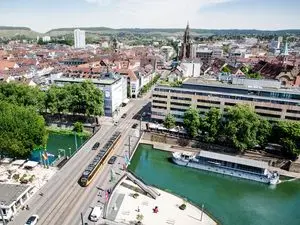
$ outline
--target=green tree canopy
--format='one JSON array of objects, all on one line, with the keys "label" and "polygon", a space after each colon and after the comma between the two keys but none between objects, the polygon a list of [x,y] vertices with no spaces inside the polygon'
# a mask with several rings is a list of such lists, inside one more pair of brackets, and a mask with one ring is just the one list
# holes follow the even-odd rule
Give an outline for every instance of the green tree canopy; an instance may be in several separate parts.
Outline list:
[{"label": "green tree canopy", "polygon": [[173,115],[169,114],[165,117],[164,124],[164,126],[168,129],[170,129],[174,127],[175,127],[176,121]]},{"label": "green tree canopy", "polygon": [[82,132],[83,132],[83,124],[80,122],[75,122],[73,125],[74,128],[73,129],[74,131],[79,133]]},{"label": "green tree canopy", "polygon": [[200,119],[199,113],[197,109],[193,107],[190,107],[184,114],[184,124],[188,132],[192,137],[196,137],[198,135],[198,131],[200,127],[201,121],[201,117]]},{"label": "green tree canopy", "polygon": [[38,114],[34,108],[14,105],[6,102],[0,101],[0,152],[7,155],[19,157],[24,157],[28,156],[33,149],[39,146],[44,146],[47,138],[45,126],[45,122],[42,116],[38,115]]},{"label": "green tree canopy", "polygon": [[296,158],[300,153],[300,122],[284,121],[280,121],[275,124],[274,125],[272,131],[272,137],[271,139],[273,142],[281,144],[283,147],[284,154],[292,158]]},{"label": "green tree canopy", "polygon": [[258,143],[257,138],[258,128],[260,124],[260,117],[255,113],[253,108],[247,105],[239,104],[233,107],[230,107],[226,116],[225,134],[226,134],[228,138],[237,149],[243,150],[254,147]]},{"label": "green tree canopy", "polygon": [[215,108],[211,108],[206,114],[201,125],[201,129],[205,132],[205,141],[210,142],[215,142],[218,137],[219,133],[220,135],[221,125],[221,119],[222,117],[220,109]]}]

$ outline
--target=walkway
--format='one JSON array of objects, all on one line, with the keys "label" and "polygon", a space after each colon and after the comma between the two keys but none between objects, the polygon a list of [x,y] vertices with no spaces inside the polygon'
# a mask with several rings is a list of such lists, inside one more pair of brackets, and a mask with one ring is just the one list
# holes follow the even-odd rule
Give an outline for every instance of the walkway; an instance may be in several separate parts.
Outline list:
[{"label": "walkway", "polygon": [[[164,191],[155,188],[156,191],[161,194],[155,199],[140,193],[140,188],[136,184],[129,180],[124,180],[122,184],[116,188],[112,196],[113,200],[110,204],[111,209],[111,215],[107,218],[115,218],[114,221],[121,224],[132,224],[129,222],[137,221],[137,216],[142,215],[142,224],[147,225],[162,225],[171,224],[182,225],[186,224],[191,225],[216,225],[217,223],[206,214],[202,213],[200,209],[188,203],[185,203],[187,206],[185,210],[180,210],[179,206],[184,203],[182,199]],[[158,209],[158,213],[154,213],[153,210],[157,205]],[[136,198],[132,197],[135,193],[139,193]],[[106,224],[111,224],[113,223],[106,222]],[[201,218],[201,213],[202,215],[202,221]]]}]

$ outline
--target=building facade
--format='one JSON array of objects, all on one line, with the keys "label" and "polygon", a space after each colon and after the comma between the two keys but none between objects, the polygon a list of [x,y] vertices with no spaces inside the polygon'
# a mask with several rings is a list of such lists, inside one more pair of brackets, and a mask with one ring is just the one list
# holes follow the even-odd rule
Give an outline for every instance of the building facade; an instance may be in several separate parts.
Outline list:
[{"label": "building facade", "polygon": [[[0,210],[2,210],[2,213],[5,221],[10,221],[21,207],[24,206],[27,201],[33,193],[32,191],[34,187],[33,187],[29,185],[5,184],[3,183],[4,184],[0,184]],[[0,217],[0,221],[2,221],[1,215]]]},{"label": "building facade", "polygon": [[152,99],[152,118],[156,120],[164,120],[165,116],[170,113],[175,117],[177,122],[183,122],[184,112],[191,106],[196,107],[203,116],[210,108],[214,107],[219,108],[222,112],[226,112],[230,106],[233,106],[239,103],[248,104],[254,108],[257,114],[269,120],[300,120],[300,91],[291,91],[278,89],[264,88],[255,88],[243,87],[239,85],[232,85],[212,84],[191,82],[187,81],[182,86],[177,88],[165,86],[158,86],[154,89]]},{"label": "building facade", "polygon": [[81,29],[78,29],[74,30],[74,47],[77,48],[85,48],[86,43],[85,38],[85,31],[79,30]]},{"label": "building facade", "polygon": [[62,86],[68,83],[81,83],[85,81],[85,80],[89,80],[96,85],[96,87],[103,91],[104,99],[104,110],[105,116],[114,116],[119,110],[122,105],[127,102],[127,78],[116,73],[109,72],[101,74],[101,79],[89,79],[70,77],[61,77],[53,76],[51,79],[52,84],[55,84],[59,86]]}]

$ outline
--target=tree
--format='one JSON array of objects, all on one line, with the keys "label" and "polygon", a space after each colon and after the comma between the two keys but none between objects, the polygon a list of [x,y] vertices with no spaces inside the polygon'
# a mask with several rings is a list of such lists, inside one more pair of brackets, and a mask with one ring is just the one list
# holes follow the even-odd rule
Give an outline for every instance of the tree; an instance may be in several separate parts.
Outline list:
[{"label": "tree", "polygon": [[47,140],[47,136],[45,126],[45,122],[42,116],[38,115],[38,114],[35,108],[31,107],[18,106],[7,102],[0,101],[0,153],[14,157],[27,157],[33,149],[39,146],[44,146]]},{"label": "tree", "polygon": [[258,128],[260,124],[260,117],[255,113],[253,108],[248,105],[239,104],[229,108],[226,118],[225,133],[233,146],[242,151],[246,149],[254,147],[258,143],[257,138]]},{"label": "tree", "polygon": [[202,131],[204,131],[206,133],[204,139],[205,141],[210,142],[214,142],[217,140],[218,136],[219,133],[220,135],[221,125],[221,119],[222,117],[221,112],[219,109],[215,108],[211,108],[206,114],[201,125]]},{"label": "tree", "polygon": [[227,73],[231,73],[231,70],[226,66],[225,65],[222,69],[222,72]]},{"label": "tree", "polygon": [[190,107],[184,114],[184,124],[188,132],[192,137],[196,137],[198,135],[198,131],[201,123],[201,121],[198,110],[196,108]]},{"label": "tree", "polygon": [[283,146],[283,154],[293,159],[297,158],[299,156],[300,152],[300,122],[284,121],[280,121],[273,125],[271,140],[272,141],[279,144]]},{"label": "tree", "polygon": [[169,114],[165,117],[164,124],[164,126],[168,129],[170,129],[174,127],[175,127],[176,121],[173,115]]},{"label": "tree", "polygon": [[260,119],[260,125],[259,123],[257,134],[257,138],[258,144],[262,146],[267,144],[267,143],[272,131],[272,127],[269,121],[265,119],[261,118]]},{"label": "tree", "polygon": [[73,128],[74,126],[73,131],[80,133],[83,132],[83,124],[82,123],[77,121],[77,123],[76,121],[73,125]]}]

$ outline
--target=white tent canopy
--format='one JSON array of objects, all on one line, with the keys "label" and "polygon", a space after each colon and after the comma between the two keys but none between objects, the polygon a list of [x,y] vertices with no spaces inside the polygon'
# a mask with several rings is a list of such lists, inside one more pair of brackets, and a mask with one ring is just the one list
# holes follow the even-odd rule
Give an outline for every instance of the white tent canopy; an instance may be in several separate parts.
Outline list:
[{"label": "white tent canopy", "polygon": [[12,165],[16,166],[20,166],[24,164],[26,160],[16,160],[12,162]]},{"label": "white tent canopy", "polygon": [[33,168],[37,166],[38,164],[38,162],[33,161],[29,161],[25,163],[24,166],[24,167],[29,168]]}]

